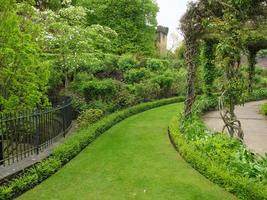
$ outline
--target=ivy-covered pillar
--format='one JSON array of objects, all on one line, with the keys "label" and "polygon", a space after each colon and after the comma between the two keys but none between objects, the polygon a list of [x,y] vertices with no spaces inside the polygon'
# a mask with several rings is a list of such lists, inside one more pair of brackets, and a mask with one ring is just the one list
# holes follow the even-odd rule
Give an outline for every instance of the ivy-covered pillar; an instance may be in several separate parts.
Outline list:
[{"label": "ivy-covered pillar", "polygon": [[196,97],[195,90],[195,86],[197,67],[196,67],[197,47],[197,40],[191,37],[187,37],[185,38],[185,42],[186,50],[185,55],[187,66],[187,73],[188,71],[187,80],[187,96],[185,106],[185,117],[187,118],[191,116],[193,111],[193,105],[195,101],[195,95]]},{"label": "ivy-covered pillar", "polygon": [[215,42],[212,40],[204,40],[201,46],[201,64],[203,68],[204,92],[207,96],[212,96],[212,94],[213,84],[216,77],[216,70],[214,62],[215,56],[214,48]]},{"label": "ivy-covered pillar", "polygon": [[191,2],[185,15],[182,17],[181,22],[181,29],[184,36],[185,46],[185,60],[186,62],[188,75],[187,76],[187,95],[185,105],[185,110],[184,112],[185,118],[190,118],[192,115],[193,111],[193,107],[195,100],[196,95],[195,88],[196,77],[197,69],[197,65],[196,63],[198,50],[197,45],[198,41],[201,36],[203,30],[202,23],[202,19],[200,16],[200,8],[198,3],[196,2]]},{"label": "ivy-covered pillar", "polygon": [[255,68],[257,61],[256,63],[256,59],[257,51],[253,49],[249,49],[248,56],[248,64],[249,62],[248,71],[248,90],[250,94],[253,90],[253,86],[255,77]]}]

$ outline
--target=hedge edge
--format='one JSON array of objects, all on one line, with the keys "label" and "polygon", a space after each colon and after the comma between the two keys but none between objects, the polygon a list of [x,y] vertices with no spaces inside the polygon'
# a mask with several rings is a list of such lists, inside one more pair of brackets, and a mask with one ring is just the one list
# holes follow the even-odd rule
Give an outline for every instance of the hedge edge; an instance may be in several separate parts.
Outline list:
[{"label": "hedge edge", "polygon": [[0,187],[0,200],[7,200],[12,199],[31,189],[55,173],[67,163],[81,152],[85,148],[99,136],[105,132],[113,126],[123,120],[133,115],[158,107],[170,104],[184,101],[186,99],[183,97],[177,97],[175,98],[165,99],[152,102],[144,103],[132,107],[121,111],[116,112],[105,117],[99,121],[93,124],[89,127],[78,130],[78,131],[53,150],[52,154],[48,158],[41,161],[37,163],[31,167],[25,170],[16,177],[11,180],[6,184]]},{"label": "hedge edge", "polygon": [[266,187],[261,184],[252,181],[245,177],[242,177],[231,173],[221,166],[215,163],[210,160],[203,159],[200,153],[194,150],[194,148],[188,143],[186,139],[180,131],[178,127],[179,126],[177,122],[179,118],[175,117],[171,122],[168,130],[170,139],[175,148],[180,154],[191,166],[208,179],[216,184],[220,186],[230,193],[235,194],[238,198],[246,200],[263,200],[267,199],[267,191]]},{"label": "hedge edge", "polygon": [[[236,195],[238,198],[246,200],[267,200],[267,188],[263,185],[252,181],[245,177],[242,177],[229,172],[228,170],[210,160],[206,160],[202,158],[201,154],[197,151],[188,143],[186,139],[180,131],[179,124],[179,117],[177,116],[173,118],[169,125],[168,131],[169,137],[171,141],[175,148],[180,154],[191,166],[208,179],[216,184],[217,184],[229,192]],[[252,101],[258,100],[262,100],[267,98],[267,89],[256,90],[248,99],[247,97],[247,102]]]}]

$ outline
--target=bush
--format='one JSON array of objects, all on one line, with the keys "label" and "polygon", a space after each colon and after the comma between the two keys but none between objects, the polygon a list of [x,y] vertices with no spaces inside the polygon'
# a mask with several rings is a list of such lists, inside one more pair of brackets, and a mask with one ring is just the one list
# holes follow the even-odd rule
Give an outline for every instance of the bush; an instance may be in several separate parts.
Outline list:
[{"label": "bush", "polygon": [[262,105],[261,108],[261,112],[265,115],[267,115],[267,103],[266,103]]},{"label": "bush", "polygon": [[101,119],[102,116],[103,118],[103,114],[104,114],[102,110],[98,109],[89,109],[81,113],[81,115],[79,116],[77,120],[78,122],[79,127],[85,127],[96,122]]},{"label": "bush", "polygon": [[153,78],[152,81],[153,82],[159,85],[160,87],[161,93],[160,91],[161,95],[160,96],[165,98],[170,96],[172,95],[171,92],[172,87],[174,83],[174,78],[172,74],[168,73],[163,73],[165,74],[158,75]]},{"label": "bush", "polygon": [[120,70],[125,71],[135,68],[138,66],[138,62],[134,56],[129,54],[126,54],[122,56],[121,57],[118,61],[118,66]]},{"label": "bush", "polygon": [[158,59],[151,58],[147,59],[146,63],[146,67],[151,70],[154,71],[161,71],[169,67],[170,63],[169,65],[168,61],[159,59]]},{"label": "bush", "polygon": [[257,89],[259,90],[255,90],[252,92],[253,93],[249,95],[246,100],[248,101],[252,101],[261,100],[267,99],[267,89]]},{"label": "bush", "polygon": [[83,88],[83,94],[87,102],[91,100],[107,100],[111,98],[116,95],[118,84],[116,81],[110,79],[106,79],[104,80],[96,80],[90,81],[85,84]]},{"label": "bush", "polygon": [[123,89],[119,91],[114,99],[114,104],[113,102],[114,108],[113,106],[113,111],[120,110],[124,108],[130,107],[131,106],[137,103],[134,95],[129,92],[125,87],[124,89]]},{"label": "bush", "polygon": [[165,99],[149,103],[145,103],[132,107],[128,109],[117,112],[103,118],[97,122],[88,127],[83,128],[77,131],[77,133],[66,139],[63,144],[59,145],[53,152],[51,156],[47,159],[42,161],[21,174],[20,176],[12,180],[6,184],[0,186],[0,199],[3,200],[11,199],[26,191],[30,189],[53,174],[61,168],[65,164],[73,158],[78,154],[88,145],[100,135],[119,122],[131,116],[144,111],[157,107],[173,103],[184,101],[184,97]]},{"label": "bush", "polygon": [[150,81],[145,81],[147,82],[144,82],[137,84],[134,85],[134,92],[138,102],[145,102],[157,99],[160,95],[160,86],[156,83],[154,83]]},{"label": "bush", "polygon": [[132,83],[130,84],[137,83],[138,83],[146,79],[151,77],[151,73],[148,69],[144,68],[139,68],[141,69],[132,69],[125,73],[124,77],[127,82],[128,83]]}]

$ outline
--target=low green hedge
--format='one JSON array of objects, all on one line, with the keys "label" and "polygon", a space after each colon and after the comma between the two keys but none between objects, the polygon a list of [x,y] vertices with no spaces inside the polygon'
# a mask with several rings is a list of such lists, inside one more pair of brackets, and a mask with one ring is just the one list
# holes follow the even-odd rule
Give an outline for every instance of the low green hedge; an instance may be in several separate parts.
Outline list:
[{"label": "low green hedge", "polygon": [[[224,134],[218,133],[212,133],[208,131],[201,117],[202,113],[208,110],[216,108],[216,97],[209,98],[208,96],[198,98],[194,108],[194,114],[192,118],[184,120],[182,117],[173,119],[169,127],[169,133],[173,143],[177,148],[180,153],[188,163],[202,174],[215,183],[221,186],[241,199],[252,200],[267,200],[267,156],[263,157],[252,153],[238,140],[230,138]],[[247,101],[266,99],[267,97],[267,90],[257,90],[251,94]]]},{"label": "low green hedge", "polygon": [[[260,178],[252,178],[247,174],[242,174],[237,171],[241,168],[244,163],[237,163],[237,168],[229,169],[229,162],[232,162],[227,158],[231,158],[235,160],[234,156],[238,156],[239,148],[245,150],[241,148],[239,143],[237,140],[232,140],[221,134],[216,136],[214,136],[199,138],[196,140],[192,139],[188,139],[179,129],[178,119],[176,116],[171,122],[169,127],[169,131],[171,139],[173,143],[177,148],[177,149],[184,159],[194,168],[210,180],[224,188],[228,191],[234,194],[241,199],[248,200],[263,200],[267,199],[267,185],[260,181]],[[253,167],[257,170],[257,166],[250,166]]]},{"label": "low green hedge", "polygon": [[185,101],[184,97],[177,97],[179,98],[164,99],[153,102],[145,103],[114,113],[103,118],[99,121],[93,124],[89,127],[78,130],[74,135],[66,139],[63,144],[60,145],[55,149],[50,157],[38,163],[32,167],[26,170],[17,177],[12,180],[6,184],[0,187],[0,200],[4,200],[11,199],[32,188],[53,174],[78,154],[88,145],[93,141],[100,135],[119,122],[131,116],[144,111],[161,106],[178,102]]}]

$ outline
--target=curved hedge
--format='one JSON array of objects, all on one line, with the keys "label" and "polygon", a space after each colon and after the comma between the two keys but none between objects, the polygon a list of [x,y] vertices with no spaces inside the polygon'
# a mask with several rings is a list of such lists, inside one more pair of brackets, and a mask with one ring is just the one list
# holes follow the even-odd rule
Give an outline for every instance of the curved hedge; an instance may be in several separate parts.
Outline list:
[{"label": "curved hedge", "polygon": [[59,145],[53,152],[49,158],[42,161],[33,166],[22,173],[16,178],[12,180],[3,186],[0,186],[0,199],[2,200],[11,199],[32,188],[46,179],[57,171],[73,158],[100,135],[119,122],[131,116],[144,111],[161,106],[174,103],[180,102],[185,100],[182,96],[177,98],[165,99],[153,102],[145,103],[114,113],[105,117],[99,121],[93,124],[89,127],[79,130],[72,136],[66,139],[63,144]]},{"label": "curved hedge", "polygon": [[207,178],[213,182],[219,185],[224,188],[228,191],[234,194],[241,199],[252,200],[263,200],[267,199],[267,186],[258,182],[252,180],[248,177],[240,175],[231,171],[224,165],[224,161],[218,162],[214,161],[212,157],[208,158],[203,156],[200,148],[193,142],[188,141],[185,136],[180,132],[177,121],[179,120],[176,118],[171,121],[169,128],[169,132],[172,142],[175,146],[183,158],[194,168]]},{"label": "curved hedge", "polygon": [[[267,200],[267,157],[261,157],[252,153],[239,141],[235,139],[232,139],[223,134],[211,134],[207,129],[200,117],[203,112],[216,107],[216,101],[214,97],[212,98],[205,97],[198,100],[194,116],[190,119],[185,120],[180,125],[178,121],[184,120],[177,117],[172,120],[169,126],[169,134],[172,142],[184,159],[194,168],[213,182],[221,186],[241,199],[252,200]],[[267,98],[267,90],[259,90],[254,92],[248,100],[258,100]]]}]

